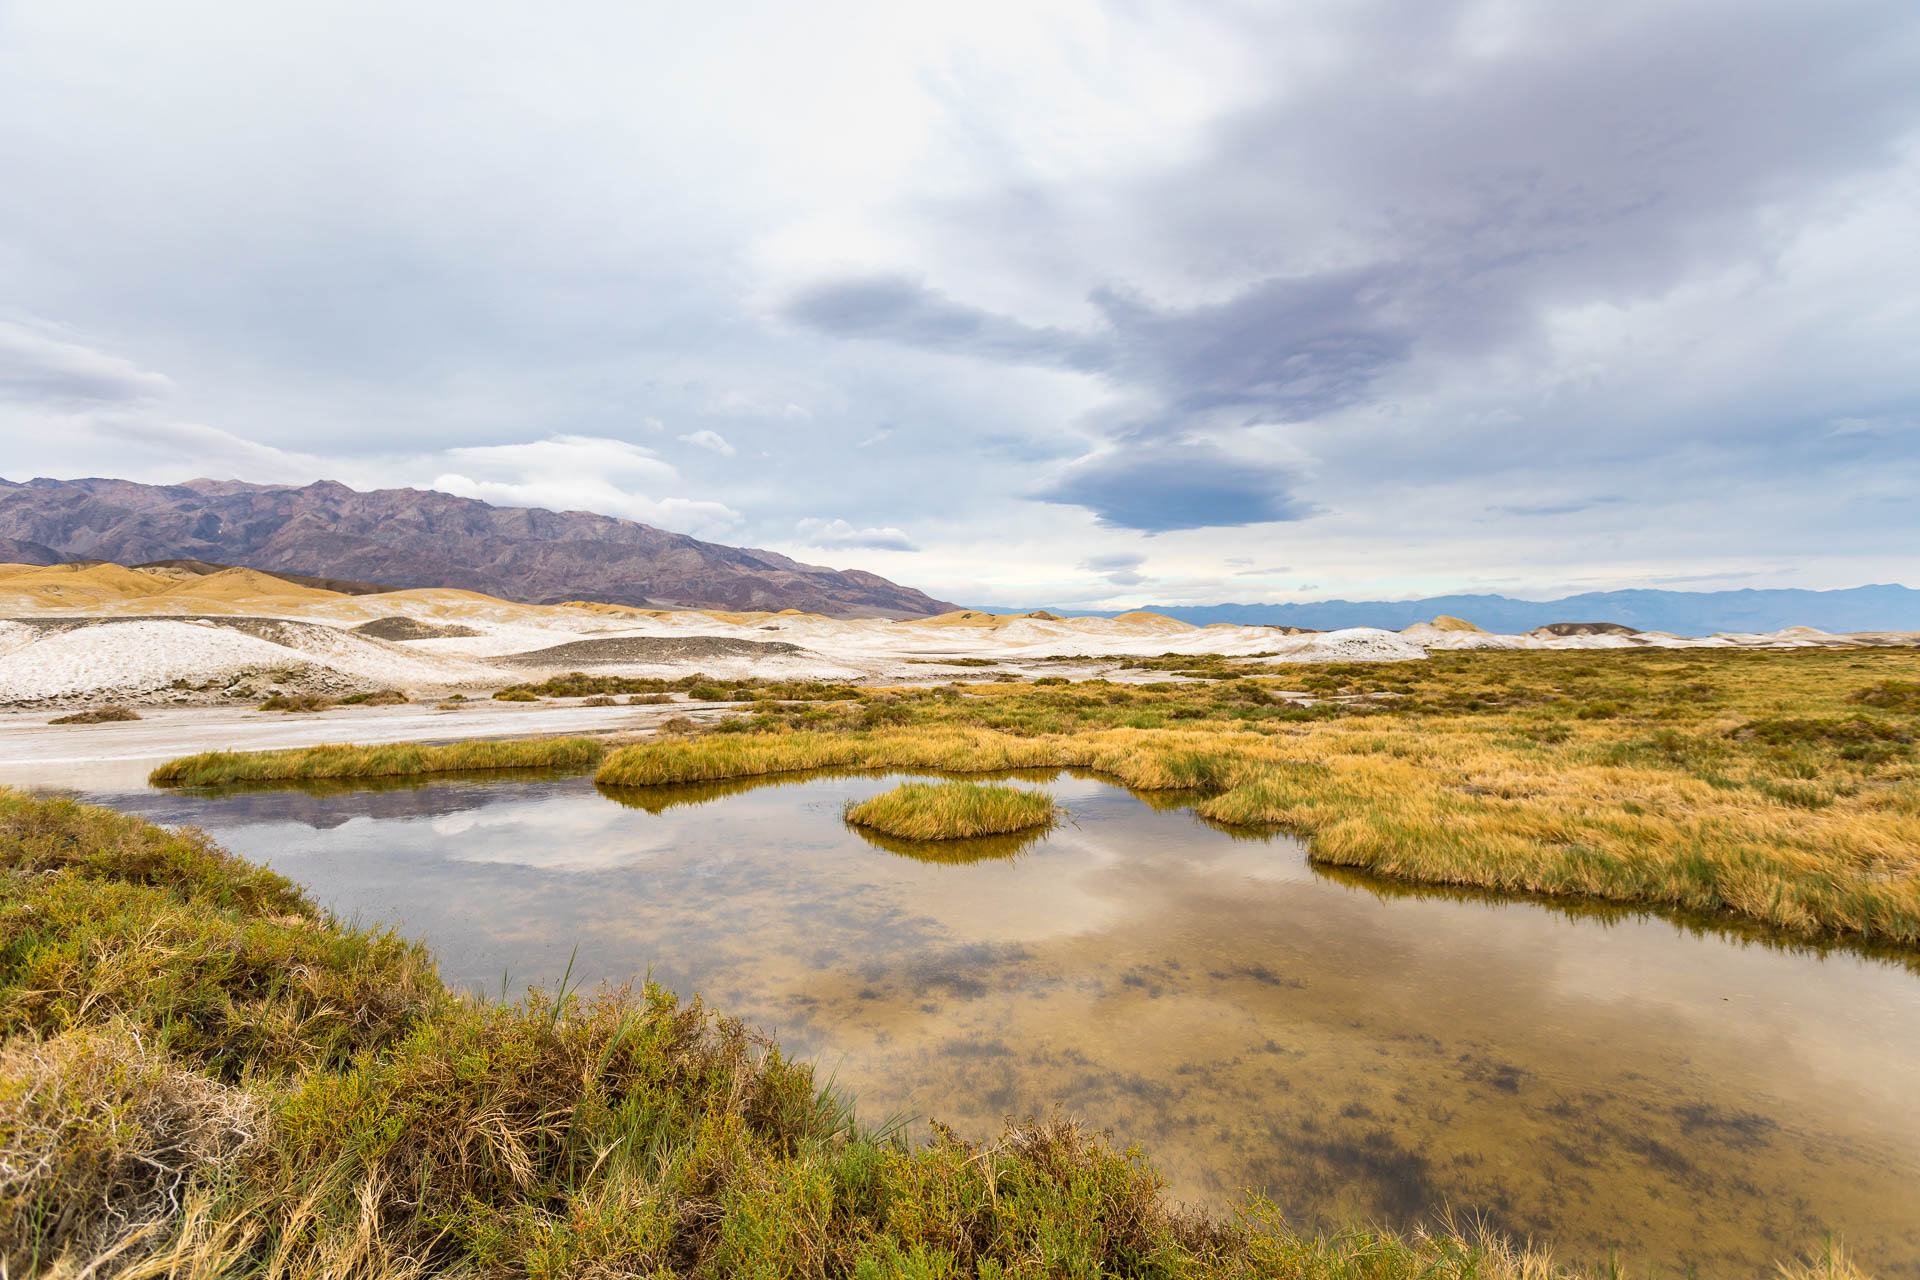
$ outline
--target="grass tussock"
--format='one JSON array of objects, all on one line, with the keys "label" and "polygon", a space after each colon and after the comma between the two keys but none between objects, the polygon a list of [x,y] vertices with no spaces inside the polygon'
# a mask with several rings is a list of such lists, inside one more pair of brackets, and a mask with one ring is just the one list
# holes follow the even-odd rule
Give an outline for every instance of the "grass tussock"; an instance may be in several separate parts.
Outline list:
[{"label": "grass tussock", "polygon": [[275,693],[263,700],[257,710],[290,713],[312,713],[328,710],[337,705],[335,700],[324,695],[312,693],[299,693],[291,694]]},{"label": "grass tussock", "polygon": [[914,841],[941,841],[1011,834],[1051,826],[1058,812],[1050,795],[1009,785],[952,781],[935,783],[909,782],[861,802],[848,802],[844,814],[846,822],[900,839]]},{"label": "grass tussock", "polygon": [[109,705],[73,713],[55,718],[48,723],[56,725],[102,723],[136,721],[143,718],[131,708],[117,705]]},{"label": "grass tussock", "polygon": [[192,1188],[261,1143],[269,1110],[260,1097],[175,1064],[122,1025],[71,1031],[47,1040],[23,1034],[0,1046],[0,1254],[13,1274],[30,1274],[51,1259],[80,1259],[108,1265],[174,1231],[176,1214]]},{"label": "grass tussock", "polygon": [[986,684],[872,692],[863,703],[757,713],[684,740],[645,743],[611,753],[596,777],[609,788],[641,787],[828,768],[993,771],[1031,767],[1091,767],[1139,790],[1187,789],[1200,817],[1230,826],[1284,828],[1310,837],[1313,859],[1403,880],[1726,914],[1806,937],[1841,936],[1911,949],[1920,943],[1920,714],[1900,710],[1907,685],[1920,686],[1920,655],[1902,650],[1775,652],[1771,651],[1458,652],[1415,664],[1318,664],[1250,673],[1247,664],[1170,656],[1208,681],[1052,686]]},{"label": "grass tussock", "polygon": [[[656,986],[490,1004],[447,994],[419,949],[327,919],[288,885],[205,842],[97,809],[0,791],[0,1010],[0,1261],[7,1275],[170,1277],[657,1276],[1294,1278],[1298,1280],[1547,1280],[1568,1275],[1545,1256],[1475,1230],[1302,1236],[1259,1199],[1221,1220],[1172,1205],[1149,1161],[1063,1120],[1011,1124],[996,1142],[970,1145],[937,1125],[923,1146],[864,1126],[812,1072],[738,1024]],[[1789,1274],[1843,1278],[1857,1273],[1828,1266]]]},{"label": "grass tussock", "polygon": [[403,692],[392,688],[354,693],[339,699],[339,705],[377,706],[402,705],[410,703],[411,699]]},{"label": "grass tussock", "polygon": [[153,785],[208,786],[280,781],[398,777],[440,773],[540,769],[586,769],[600,760],[606,747],[587,737],[525,740],[479,740],[432,746],[405,743],[368,746],[345,744],[276,751],[204,753],[167,762],[153,770],[148,779]]}]

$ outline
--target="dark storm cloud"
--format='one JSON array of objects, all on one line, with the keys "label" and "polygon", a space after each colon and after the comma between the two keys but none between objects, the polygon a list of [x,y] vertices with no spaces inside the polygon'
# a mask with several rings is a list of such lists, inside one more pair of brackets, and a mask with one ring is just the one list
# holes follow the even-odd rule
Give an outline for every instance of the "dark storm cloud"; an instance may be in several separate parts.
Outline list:
[{"label": "dark storm cloud", "polygon": [[1170,411],[1159,426],[1178,431],[1187,416],[1217,409],[1243,410],[1253,421],[1286,422],[1317,417],[1363,400],[1377,376],[1409,357],[1412,337],[1381,318],[1380,310],[1391,294],[1378,273],[1345,271],[1312,277],[1264,280],[1220,305],[1166,311],[1139,297],[1108,289],[1094,296],[1112,326],[1120,377],[1141,383],[1162,397]]},{"label": "dark storm cloud", "polygon": [[1148,392],[1166,408],[1130,429],[1136,434],[1179,430],[1191,415],[1224,408],[1243,410],[1259,421],[1293,421],[1317,416],[1362,400],[1376,375],[1408,358],[1412,339],[1381,319],[1377,311],[1390,295],[1376,273],[1345,271],[1317,277],[1263,280],[1224,303],[1182,310],[1162,308],[1140,294],[1105,288],[1092,295],[1106,326],[1086,333],[1039,327],[961,303],[901,277],[867,277],[815,284],[787,301],[783,314],[790,320],[836,337],[876,340],[984,360],[1058,367],[1105,375],[1121,385]]},{"label": "dark storm cloud", "polygon": [[[1466,26],[1485,15],[1477,5],[1408,3],[1370,6],[1352,31],[1351,67],[1367,74],[1335,77],[1242,112],[1219,127],[1212,147],[1190,170],[1142,192],[1155,230],[1219,264],[1284,249],[1289,237],[1334,231],[1394,284],[1395,305],[1422,341],[1447,350],[1478,347],[1532,331],[1542,304],[1623,301],[1657,295],[1688,273],[1769,252],[1764,215],[1788,207],[1820,183],[1890,161],[1920,109],[1920,27],[1905,4],[1624,6],[1522,22],[1507,51],[1477,56],[1467,48]],[[1255,29],[1248,38],[1278,40],[1281,32]]]},{"label": "dark storm cloud", "polygon": [[1096,513],[1103,525],[1150,532],[1300,520],[1315,513],[1313,506],[1290,492],[1297,479],[1289,469],[1234,458],[1210,446],[1195,444],[1162,444],[1100,454],[1071,466],[1059,479],[1033,496],[1048,502],[1082,506]]},{"label": "dark storm cloud", "polygon": [[824,282],[802,290],[783,309],[789,319],[835,337],[882,340],[939,352],[1006,362],[1098,369],[1111,358],[1103,343],[1061,330],[1032,327],[979,308],[963,305],[902,276],[881,276]]},{"label": "dark storm cloud", "polygon": [[[1394,407],[1417,387],[1472,388],[1476,368],[1505,353],[1543,369],[1555,321],[1583,308],[1636,306],[1730,268],[1770,275],[1798,230],[1840,217],[1863,197],[1847,187],[1897,163],[1920,126],[1920,22],[1911,3],[1632,5],[1493,9],[1481,4],[1404,0],[1344,8],[1315,58],[1289,60],[1302,39],[1297,12],[1240,10],[1243,47],[1271,50],[1273,95],[1215,123],[1189,158],[1116,184],[1101,203],[1114,222],[1093,239],[1073,223],[1092,202],[1051,198],[1024,177],[999,196],[955,207],[941,230],[1045,278],[1088,277],[1101,324],[1080,333],[1036,327],[901,280],[827,282],[795,299],[786,315],[816,330],[995,360],[1093,373],[1122,394],[1125,412],[1107,417],[1103,450],[1060,477],[1047,499],[1087,504],[1108,523],[1146,530],[1297,517],[1299,501],[1219,468],[1158,470],[1166,440],[1197,431],[1228,443],[1235,428],[1313,421],[1354,407]],[[1519,399],[1508,412],[1426,433],[1425,442],[1390,448],[1359,425],[1319,444],[1333,471],[1380,480],[1480,474],[1505,457],[1549,467],[1607,467],[1709,440],[1746,474],[1779,474],[1785,438],[1804,431],[1804,411],[1754,414],[1738,381],[1711,388],[1687,418],[1623,416],[1597,430],[1588,404]],[[1808,399],[1844,416],[1861,389],[1808,363]],[[1169,270],[1221,302],[1175,307],[1153,301],[1152,276]],[[1503,513],[1533,516],[1578,508],[1522,498]],[[1919,398],[1909,377],[1892,398],[1902,414]],[[1230,495],[1195,503],[1187,493]]]}]

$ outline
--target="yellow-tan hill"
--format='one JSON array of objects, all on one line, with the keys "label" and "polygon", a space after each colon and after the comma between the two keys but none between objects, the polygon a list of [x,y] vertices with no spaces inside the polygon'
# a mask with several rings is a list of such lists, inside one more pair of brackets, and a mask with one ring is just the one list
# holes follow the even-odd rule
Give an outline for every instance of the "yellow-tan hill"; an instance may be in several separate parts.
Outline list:
[{"label": "yellow-tan hill", "polygon": [[203,601],[228,602],[266,598],[288,602],[319,602],[345,598],[344,593],[304,586],[249,568],[237,567],[163,586],[162,593],[170,600],[189,599]]},{"label": "yellow-tan hill", "polygon": [[0,596],[6,597],[12,607],[45,608],[98,608],[153,596],[168,589],[165,582],[112,563],[97,563],[88,565],[68,564],[29,568],[24,572],[10,574],[0,581]]},{"label": "yellow-tan hill", "polygon": [[1118,615],[1113,621],[1125,624],[1133,629],[1163,632],[1183,632],[1196,629],[1193,625],[1160,613],[1144,610],[1135,610]]}]

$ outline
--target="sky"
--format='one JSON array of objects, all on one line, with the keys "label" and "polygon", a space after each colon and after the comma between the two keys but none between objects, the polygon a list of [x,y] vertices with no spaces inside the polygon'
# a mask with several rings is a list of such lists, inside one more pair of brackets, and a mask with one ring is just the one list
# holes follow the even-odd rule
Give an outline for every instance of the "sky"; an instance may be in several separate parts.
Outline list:
[{"label": "sky", "polygon": [[600,3],[0,0],[0,475],[433,487],[499,504],[605,511],[707,539],[877,572],[949,600],[1026,607],[1398,598],[1467,590],[1535,597],[1626,587],[1835,587],[1920,580],[1920,14],[1912,0],[1214,3]]}]

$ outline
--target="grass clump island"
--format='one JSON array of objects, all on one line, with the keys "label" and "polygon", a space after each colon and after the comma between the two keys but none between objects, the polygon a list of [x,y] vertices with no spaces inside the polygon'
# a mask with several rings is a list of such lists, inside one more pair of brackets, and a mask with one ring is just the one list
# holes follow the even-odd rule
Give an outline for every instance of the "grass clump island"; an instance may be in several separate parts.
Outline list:
[{"label": "grass clump island", "polygon": [[267,782],[399,777],[442,773],[538,769],[586,769],[599,762],[607,748],[594,739],[573,737],[526,740],[478,740],[434,746],[405,743],[364,746],[345,744],[262,752],[208,752],[169,761],[150,772],[149,783],[162,786],[215,786]]},{"label": "grass clump island", "polygon": [[1054,822],[1057,810],[1050,795],[1004,784],[950,781],[946,782],[909,782],[861,802],[849,801],[843,813],[848,823],[900,839],[914,841],[941,841],[1001,835],[1046,828]]},{"label": "grass clump island", "polygon": [[[195,832],[173,832],[103,809],[0,790],[0,1256],[9,1275],[234,1277],[400,1276],[1190,1277],[1541,1278],[1567,1275],[1546,1257],[1480,1233],[1298,1235],[1257,1198],[1231,1218],[1210,1218],[1171,1204],[1148,1160],[1062,1120],[1013,1124],[994,1142],[974,1145],[935,1125],[924,1144],[866,1127],[812,1072],[742,1026],[659,987],[542,994],[497,1004],[448,992],[419,946],[327,917],[287,880],[237,859]],[[1803,1275],[1855,1275],[1842,1259],[1827,1259]]]}]

